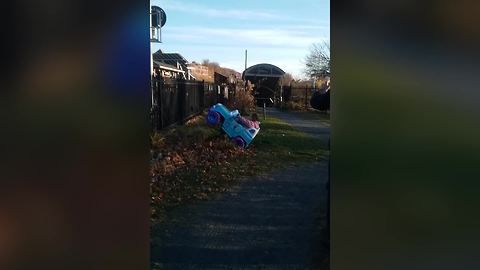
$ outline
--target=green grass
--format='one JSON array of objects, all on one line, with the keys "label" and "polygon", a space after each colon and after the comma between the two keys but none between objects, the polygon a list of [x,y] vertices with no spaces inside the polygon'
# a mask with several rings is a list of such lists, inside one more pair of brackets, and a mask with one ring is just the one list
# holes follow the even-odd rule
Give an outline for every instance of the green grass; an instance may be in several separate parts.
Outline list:
[{"label": "green grass", "polygon": [[262,121],[260,132],[254,140],[251,147],[256,153],[255,158],[256,163],[264,169],[275,168],[309,162],[318,161],[325,158],[329,152],[322,148],[322,142],[318,139],[312,136],[302,132],[296,129],[287,123],[277,118],[269,117]]}]

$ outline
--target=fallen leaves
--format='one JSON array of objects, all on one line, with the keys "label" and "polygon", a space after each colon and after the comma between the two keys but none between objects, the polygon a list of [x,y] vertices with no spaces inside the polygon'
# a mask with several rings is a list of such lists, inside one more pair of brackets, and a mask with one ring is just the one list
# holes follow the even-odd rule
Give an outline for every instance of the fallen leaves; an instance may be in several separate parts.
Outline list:
[{"label": "fallen leaves", "polygon": [[[174,144],[163,144],[163,149],[154,149],[158,158],[152,160],[151,171],[151,206],[156,209],[152,211],[152,220],[158,219],[160,215],[166,207],[175,205],[192,199],[203,200],[208,199],[211,194],[226,191],[233,181],[240,175],[246,173],[245,168],[252,166],[248,158],[253,156],[253,151],[238,148],[222,135],[202,141],[197,141],[193,143],[187,141]],[[247,164],[237,164],[242,160]]]}]

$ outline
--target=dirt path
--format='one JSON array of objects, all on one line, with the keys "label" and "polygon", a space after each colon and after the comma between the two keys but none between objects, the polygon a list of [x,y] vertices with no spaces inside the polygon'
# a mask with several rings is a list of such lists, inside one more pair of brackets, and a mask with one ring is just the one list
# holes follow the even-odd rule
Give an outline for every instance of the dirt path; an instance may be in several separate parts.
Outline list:
[{"label": "dirt path", "polygon": [[[326,247],[322,244],[325,237],[322,233],[325,226],[326,198],[326,185],[328,177],[327,161],[283,169],[270,174],[249,179],[234,187],[228,192],[218,195],[215,199],[179,207],[169,212],[167,218],[168,222],[155,226],[152,231],[151,260],[158,269],[323,269],[322,264],[326,257]],[[311,127],[315,132],[315,127]]]}]

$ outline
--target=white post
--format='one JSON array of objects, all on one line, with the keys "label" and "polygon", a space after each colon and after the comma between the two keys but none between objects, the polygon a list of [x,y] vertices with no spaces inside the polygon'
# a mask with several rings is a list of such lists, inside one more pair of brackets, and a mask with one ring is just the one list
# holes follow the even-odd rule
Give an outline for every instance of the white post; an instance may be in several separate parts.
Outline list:
[{"label": "white post", "polygon": [[152,32],[152,22],[151,5],[151,1],[149,1],[148,14],[149,14],[150,24],[149,30],[150,38],[149,45],[150,43],[150,75],[152,78],[153,74],[153,61],[152,44],[151,40]]},{"label": "white post", "polygon": [[264,99],[263,106],[263,117],[265,121],[266,119],[266,103]]},{"label": "white post", "polygon": [[150,79],[149,77],[150,82],[151,100],[151,105],[153,109],[154,103],[154,98],[152,81],[153,75],[153,63],[152,44],[151,40],[152,36],[152,22],[151,5],[151,1],[149,1],[148,11],[150,23],[149,24],[149,40],[150,64]]}]

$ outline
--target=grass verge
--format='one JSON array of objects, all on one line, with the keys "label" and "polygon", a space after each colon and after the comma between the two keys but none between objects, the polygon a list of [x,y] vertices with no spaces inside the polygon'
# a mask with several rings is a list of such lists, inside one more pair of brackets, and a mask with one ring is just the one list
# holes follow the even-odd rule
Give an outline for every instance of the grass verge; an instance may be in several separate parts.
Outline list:
[{"label": "grass verge", "polygon": [[302,132],[296,129],[287,123],[277,118],[269,117],[266,120],[262,121],[261,130],[255,139],[251,147],[255,154],[256,169],[262,171],[291,165],[295,165],[308,162],[318,161],[326,157],[327,152],[322,147],[322,142],[318,139],[312,136]]}]

